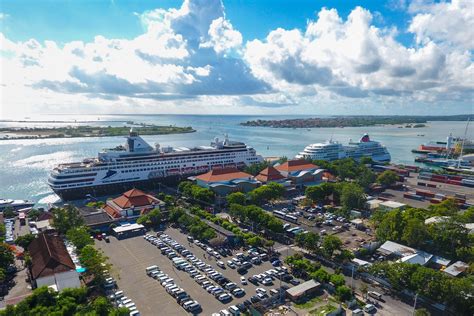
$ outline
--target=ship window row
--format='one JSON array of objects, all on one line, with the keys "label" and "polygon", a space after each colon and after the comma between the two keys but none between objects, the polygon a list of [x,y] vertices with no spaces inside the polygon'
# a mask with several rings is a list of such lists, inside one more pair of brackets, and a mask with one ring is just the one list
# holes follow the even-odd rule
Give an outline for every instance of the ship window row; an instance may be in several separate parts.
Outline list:
[{"label": "ship window row", "polygon": [[[144,171],[149,171],[161,169],[165,169],[165,167],[153,167],[151,168],[132,169],[126,170],[121,171],[121,173],[126,173]],[[212,164],[219,164],[234,163],[234,161],[232,160],[225,160],[227,161],[222,161],[212,162]],[[177,165],[174,165],[170,166],[166,166],[169,168],[179,168],[182,166]],[[192,167],[196,167],[194,163]],[[186,166],[183,167],[186,168]]]},{"label": "ship window row", "polygon": [[[160,162],[146,163],[140,164],[138,165],[130,163],[123,163],[123,166],[112,166],[100,168],[92,168],[87,170],[90,171],[94,171],[107,170],[111,168],[111,167],[119,169],[134,167],[147,167],[153,165],[166,165],[169,167],[174,167],[169,165],[172,165],[170,164],[183,163],[193,162],[212,161],[222,159],[222,157],[214,157],[216,158],[204,159],[196,159],[176,161],[168,161]],[[79,170],[77,171],[67,172],[69,173],[78,173],[83,172],[83,170]],[[252,158],[252,157],[248,159],[251,160],[259,160],[255,157]],[[228,162],[233,162],[233,160],[229,160]]]}]

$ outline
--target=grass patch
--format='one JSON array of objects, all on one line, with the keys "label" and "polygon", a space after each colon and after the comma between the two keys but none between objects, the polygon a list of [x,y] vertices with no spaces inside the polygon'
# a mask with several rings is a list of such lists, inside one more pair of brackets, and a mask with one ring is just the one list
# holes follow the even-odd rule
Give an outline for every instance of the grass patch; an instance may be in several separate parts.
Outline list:
[{"label": "grass patch", "polygon": [[337,309],[337,307],[331,304],[327,304],[311,311],[310,310],[310,315],[324,316],[324,315]]},{"label": "grass patch", "polygon": [[321,298],[317,297],[314,298],[303,303],[297,304],[295,304],[295,308],[296,307],[300,309],[307,309],[312,307],[317,303],[321,302],[322,300]]}]

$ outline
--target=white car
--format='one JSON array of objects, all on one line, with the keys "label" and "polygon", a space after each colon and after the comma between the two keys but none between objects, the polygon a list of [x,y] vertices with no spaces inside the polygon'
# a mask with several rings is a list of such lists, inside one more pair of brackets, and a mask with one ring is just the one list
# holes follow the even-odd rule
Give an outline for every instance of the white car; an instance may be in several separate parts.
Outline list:
[{"label": "white car", "polygon": [[223,294],[222,294],[218,296],[218,300],[222,302],[225,301],[232,299],[232,298],[229,294],[225,293]]},{"label": "white car", "polygon": [[266,294],[266,289],[261,288],[257,288],[256,291],[258,293]]},{"label": "white car", "polygon": [[264,280],[262,282],[263,285],[268,286],[273,284],[272,280],[270,279],[272,278],[264,278]]},{"label": "white car", "polygon": [[243,285],[247,285],[248,284],[246,278],[243,276],[240,277],[241,283]]}]

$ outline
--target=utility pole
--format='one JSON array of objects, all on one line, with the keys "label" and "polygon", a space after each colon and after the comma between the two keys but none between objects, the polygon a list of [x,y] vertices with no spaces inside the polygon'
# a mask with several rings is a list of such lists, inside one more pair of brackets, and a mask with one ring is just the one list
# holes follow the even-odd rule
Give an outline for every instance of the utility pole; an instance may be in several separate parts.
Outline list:
[{"label": "utility pole", "polygon": [[416,311],[416,307],[418,295],[418,293],[416,293],[414,301],[413,311],[412,315],[414,316]]},{"label": "utility pole", "polygon": [[354,293],[354,288],[353,284],[354,278],[354,265],[352,265],[352,269],[351,280],[351,288]]}]

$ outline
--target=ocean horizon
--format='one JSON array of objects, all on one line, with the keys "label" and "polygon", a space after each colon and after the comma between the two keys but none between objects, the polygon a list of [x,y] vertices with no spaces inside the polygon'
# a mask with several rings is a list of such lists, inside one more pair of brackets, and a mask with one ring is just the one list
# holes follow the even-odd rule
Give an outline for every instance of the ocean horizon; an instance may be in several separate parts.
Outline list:
[{"label": "ocean horizon", "polygon": [[[36,123],[1,121],[0,127],[42,127],[76,125],[123,126],[124,121],[162,125],[191,126],[197,131],[193,133],[164,135],[147,135],[142,137],[152,145],[159,143],[163,146],[188,146],[207,145],[215,138],[222,138],[227,134],[230,139],[242,141],[255,148],[259,154],[265,157],[278,157],[285,156],[291,159],[307,145],[332,139],[347,145],[350,139],[357,140],[366,132],[372,138],[386,146],[392,157],[392,162],[414,165],[415,155],[410,151],[429,140],[444,141],[451,132],[455,136],[463,136],[466,122],[440,121],[428,122],[426,127],[418,128],[399,128],[400,125],[386,125],[362,127],[328,128],[278,128],[241,126],[240,122],[273,117],[316,117],[316,115],[194,115],[187,114],[113,115],[94,114],[84,115],[49,115],[32,116],[28,120],[54,121],[53,117],[63,116],[68,122],[55,123],[51,122]],[[56,164],[70,162],[81,161],[85,158],[95,157],[101,149],[114,147],[124,143],[124,137],[59,138],[22,140],[0,140],[0,176],[3,184],[0,188],[0,198],[32,199],[36,202],[45,203],[58,199],[47,185],[48,173]],[[74,121],[87,121],[87,123],[74,123]],[[472,133],[468,133],[468,138],[472,138]]]}]

